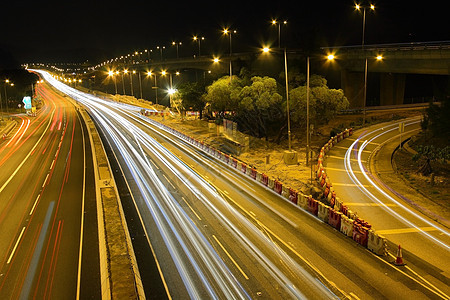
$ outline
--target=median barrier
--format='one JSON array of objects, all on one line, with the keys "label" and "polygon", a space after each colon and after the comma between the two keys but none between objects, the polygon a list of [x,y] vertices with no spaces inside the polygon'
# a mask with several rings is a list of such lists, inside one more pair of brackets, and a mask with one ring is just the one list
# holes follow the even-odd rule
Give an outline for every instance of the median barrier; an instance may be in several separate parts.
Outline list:
[{"label": "median barrier", "polygon": [[272,177],[268,177],[268,185],[267,185],[270,189],[274,190],[275,185],[275,181]]},{"label": "median barrier", "polygon": [[353,224],[353,232],[352,237],[354,241],[365,247],[367,247],[368,241],[368,233],[369,229],[363,226],[356,221],[354,221]]},{"label": "median barrier", "polygon": [[283,184],[279,181],[275,179],[274,181],[274,185],[273,190],[277,193],[281,195],[282,191],[282,188]]},{"label": "median barrier", "polygon": [[247,168],[245,174],[249,176],[251,176],[251,171],[252,167],[251,166],[247,166]]},{"label": "median barrier", "polygon": [[282,186],[282,190],[281,194],[284,198],[289,199],[289,187],[288,187],[284,185]]},{"label": "median barrier", "polygon": [[231,166],[235,168],[237,168],[237,159],[233,158],[231,162]]},{"label": "median barrier", "polygon": [[241,171],[245,174],[246,173],[247,165],[246,164],[242,162],[241,165]]},{"label": "median barrier", "polygon": [[318,218],[322,220],[323,222],[328,223],[329,213],[330,207],[327,205],[318,201],[318,212],[317,214]]},{"label": "median barrier", "polygon": [[339,198],[339,197],[336,196],[335,202],[334,209],[335,210],[338,212],[341,212],[342,207],[343,203],[342,202]]},{"label": "median barrier", "polygon": [[387,239],[382,236],[377,234],[374,230],[370,229],[369,232],[367,247],[369,250],[378,255],[384,256],[387,255]]},{"label": "median barrier", "polygon": [[310,195],[298,194],[297,201],[297,205],[304,209],[305,210],[307,210],[308,204],[308,198],[311,197]]},{"label": "median barrier", "polygon": [[256,173],[256,177],[255,180],[260,183],[262,183],[262,173],[261,173],[257,171]]},{"label": "median barrier", "polygon": [[329,209],[328,224],[331,226],[337,229],[338,230],[340,230],[341,225],[341,221],[342,213],[331,208]]},{"label": "median barrier", "polygon": [[307,201],[307,210],[314,215],[317,216],[318,212],[318,201],[310,197]]},{"label": "median barrier", "polygon": [[268,186],[269,180],[268,175],[267,175],[263,173],[262,172],[261,178],[262,176],[261,182],[263,185]]},{"label": "median barrier", "polygon": [[341,221],[340,232],[347,236],[352,237],[353,233],[353,220],[342,214],[341,217]]},{"label": "median barrier", "polygon": [[227,164],[229,164],[230,159],[230,155],[226,154],[224,156],[224,162]]},{"label": "median barrier", "polygon": [[298,192],[295,190],[291,188],[289,188],[289,201],[297,205],[298,201]]},{"label": "median barrier", "polygon": [[255,168],[251,168],[250,177],[256,180],[257,172]]}]

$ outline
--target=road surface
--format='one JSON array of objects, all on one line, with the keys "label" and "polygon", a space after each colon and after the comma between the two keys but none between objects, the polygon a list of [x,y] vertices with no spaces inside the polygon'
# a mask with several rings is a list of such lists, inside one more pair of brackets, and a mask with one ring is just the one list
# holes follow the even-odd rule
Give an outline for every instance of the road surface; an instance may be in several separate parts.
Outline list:
[{"label": "road surface", "polygon": [[91,181],[93,169],[89,159],[90,147],[85,128],[73,106],[70,102],[50,89],[46,84],[39,84],[36,91],[44,98],[45,104],[36,117],[29,117],[23,114],[16,117],[20,120],[20,125],[10,138],[0,144],[0,268],[0,299],[27,299],[31,298],[48,299],[73,299],[79,296],[85,298],[92,297],[98,299],[100,288],[98,252],[92,251],[96,249],[98,239],[94,231],[85,232],[82,226],[96,224],[95,201],[85,199],[95,199],[95,191]]},{"label": "road surface", "polygon": [[[384,259],[374,255],[353,241],[249,178],[230,168],[194,146],[178,138],[161,126],[138,113],[140,108],[103,100],[71,88],[42,73],[50,83],[86,107],[109,144],[119,167],[115,171],[116,175],[125,179],[134,205],[140,217],[127,222],[141,222],[152,250],[146,257],[155,257],[171,298],[220,298],[233,299],[252,298],[281,299],[296,298],[327,299],[339,297],[357,299],[386,298],[439,298],[439,293],[405,273]],[[146,296],[152,297],[144,275],[141,271]],[[138,263],[145,263],[145,259],[137,257]]]}]

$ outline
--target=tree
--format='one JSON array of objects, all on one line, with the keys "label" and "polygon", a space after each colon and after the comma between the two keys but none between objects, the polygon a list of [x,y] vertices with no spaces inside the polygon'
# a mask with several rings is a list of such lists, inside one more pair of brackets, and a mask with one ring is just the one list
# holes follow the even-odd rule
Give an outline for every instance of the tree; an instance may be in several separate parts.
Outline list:
[{"label": "tree", "polygon": [[[248,129],[252,130],[254,134],[260,137],[263,136],[268,140],[268,122],[275,120],[279,120],[280,104],[282,101],[282,96],[277,91],[277,82],[273,78],[256,76],[251,78],[251,84],[242,88],[239,95],[240,99],[239,106],[238,115],[241,125],[244,125]],[[245,124],[241,123],[245,120]]]},{"label": "tree", "polygon": [[206,104],[206,100],[204,96],[205,87],[203,84],[196,82],[190,83],[192,82],[187,82],[179,86],[178,91],[182,100],[182,106],[184,110],[189,110],[198,111],[200,119],[202,119],[202,114]]},{"label": "tree", "polygon": [[[328,88],[326,79],[318,75],[312,75],[310,79],[310,95],[309,99],[310,109],[310,119],[318,123],[327,123],[341,110],[348,108],[349,103],[342,90],[330,89]],[[300,86],[291,90],[289,94],[290,96],[291,117],[293,122],[299,124],[306,124],[306,114],[307,90],[306,86]]]},{"label": "tree", "polygon": [[239,93],[241,89],[241,80],[237,76],[233,76],[230,84],[230,76],[225,76],[215,81],[206,89],[207,93],[206,94],[205,99],[210,105],[212,110],[218,112],[219,116],[223,117],[226,111],[234,111],[238,108],[239,100]]}]

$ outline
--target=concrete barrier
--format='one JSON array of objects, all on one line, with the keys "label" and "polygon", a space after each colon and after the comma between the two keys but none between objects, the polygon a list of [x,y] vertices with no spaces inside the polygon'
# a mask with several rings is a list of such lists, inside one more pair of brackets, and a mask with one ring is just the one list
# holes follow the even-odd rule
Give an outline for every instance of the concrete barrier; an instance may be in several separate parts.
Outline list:
[{"label": "concrete barrier", "polygon": [[331,208],[329,210],[328,224],[338,230],[340,230],[341,225],[341,221],[342,213]]},{"label": "concrete barrier", "polygon": [[305,210],[307,210],[308,204],[308,198],[312,196],[305,195],[303,194],[299,194],[297,200],[297,205],[304,209]]},{"label": "concrete barrier", "polygon": [[341,225],[340,230],[343,234],[347,236],[352,237],[353,233],[353,220],[344,215],[342,215],[341,218]]},{"label": "concrete barrier", "polygon": [[330,207],[327,205],[320,202],[318,202],[318,211],[317,215],[319,219],[321,219],[323,222],[328,223],[329,213]]},{"label": "concrete barrier", "polygon": [[369,250],[378,255],[384,256],[387,255],[387,243],[386,239],[382,236],[377,234],[375,231],[370,229],[369,231],[367,247]]}]

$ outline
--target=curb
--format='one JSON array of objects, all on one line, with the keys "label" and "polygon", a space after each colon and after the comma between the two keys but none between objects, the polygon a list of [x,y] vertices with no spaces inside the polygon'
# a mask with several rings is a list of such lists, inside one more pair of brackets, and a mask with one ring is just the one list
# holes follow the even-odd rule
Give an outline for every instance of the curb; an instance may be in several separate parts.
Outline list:
[{"label": "curb", "polygon": [[124,215],[114,178],[112,174],[110,165],[105,152],[104,147],[94,123],[89,114],[82,106],[75,105],[83,119],[88,130],[91,146],[95,180],[98,223],[100,261],[101,289],[102,299],[145,299],[144,291],[138,267]]}]

